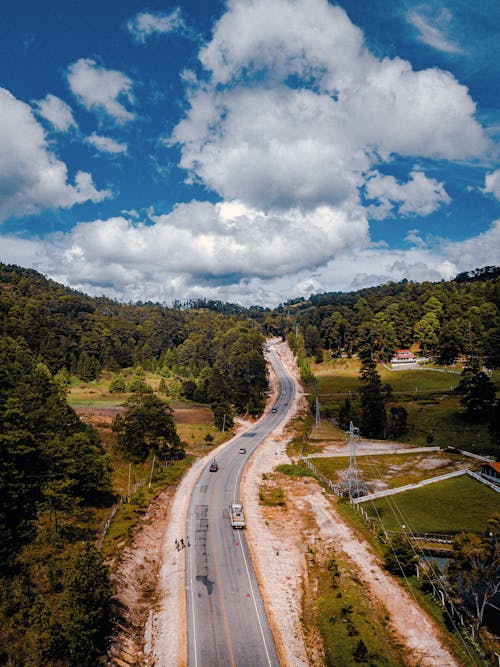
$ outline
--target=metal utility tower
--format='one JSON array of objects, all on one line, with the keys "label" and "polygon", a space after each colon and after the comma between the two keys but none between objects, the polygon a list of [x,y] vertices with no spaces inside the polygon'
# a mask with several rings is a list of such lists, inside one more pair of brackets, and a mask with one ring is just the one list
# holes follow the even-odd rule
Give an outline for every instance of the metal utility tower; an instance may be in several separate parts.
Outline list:
[{"label": "metal utility tower", "polygon": [[361,496],[361,486],[358,471],[355,447],[355,443],[359,440],[359,428],[353,426],[352,420],[350,423],[349,431],[345,431],[345,436],[349,435],[349,451],[350,461],[348,475],[348,490],[349,498],[355,498]]}]

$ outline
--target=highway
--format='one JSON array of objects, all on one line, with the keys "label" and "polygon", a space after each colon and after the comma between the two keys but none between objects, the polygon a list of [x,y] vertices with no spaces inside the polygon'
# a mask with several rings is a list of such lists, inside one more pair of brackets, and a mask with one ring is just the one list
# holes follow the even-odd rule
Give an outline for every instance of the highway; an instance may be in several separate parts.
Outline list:
[{"label": "highway", "polygon": [[[245,537],[245,530],[232,529],[229,517],[229,504],[239,501],[239,488],[243,467],[254,450],[272,431],[285,416],[294,394],[293,382],[271,345],[269,357],[281,383],[280,394],[274,405],[277,410],[261,418],[251,429],[234,439],[217,457],[219,471],[210,473],[208,465],[201,474],[192,493],[188,510],[186,533],[190,543],[186,551],[186,579],[188,662],[189,667],[275,667],[279,665],[272,635],[268,624]],[[246,448],[246,454],[238,453],[241,447]]]}]

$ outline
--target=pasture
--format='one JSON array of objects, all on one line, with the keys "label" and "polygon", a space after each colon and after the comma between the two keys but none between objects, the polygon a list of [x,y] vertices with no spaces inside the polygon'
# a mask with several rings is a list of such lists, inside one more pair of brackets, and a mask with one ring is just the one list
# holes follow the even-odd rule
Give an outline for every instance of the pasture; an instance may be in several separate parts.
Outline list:
[{"label": "pasture", "polygon": [[[408,454],[393,454],[357,456],[357,465],[360,477],[367,483],[372,492],[416,483],[424,479],[438,476],[461,469],[477,467],[477,463],[472,459],[459,455],[442,452],[430,452],[432,453]],[[344,457],[318,458],[311,459],[317,469],[325,476],[335,482],[339,480],[339,473],[349,468],[349,456]]]},{"label": "pasture", "polygon": [[[422,446],[431,444],[443,448],[451,446],[478,453],[491,451],[491,443],[488,433],[487,424],[470,424],[463,418],[458,396],[453,391],[460,381],[460,375],[433,370],[428,367],[424,370],[420,369],[390,371],[378,363],[377,368],[383,384],[390,384],[392,388],[392,399],[387,405],[388,409],[395,405],[403,405],[408,413],[408,432],[400,438],[401,442]],[[360,364],[358,359],[333,359],[321,364],[312,364],[312,370],[317,379],[320,403],[323,413],[336,415],[347,397],[355,399],[360,388],[359,375]]]},{"label": "pasture", "polygon": [[455,533],[463,531],[484,532],[488,521],[494,514],[500,513],[500,494],[468,476],[463,475],[417,489],[363,503],[362,508],[374,519],[379,518],[386,530],[401,531],[403,523],[408,531],[419,532]]}]

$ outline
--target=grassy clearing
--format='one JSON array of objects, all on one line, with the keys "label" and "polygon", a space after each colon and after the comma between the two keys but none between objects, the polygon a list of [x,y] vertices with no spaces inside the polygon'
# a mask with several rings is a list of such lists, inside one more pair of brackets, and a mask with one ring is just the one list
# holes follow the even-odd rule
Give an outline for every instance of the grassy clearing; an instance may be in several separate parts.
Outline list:
[{"label": "grassy clearing", "polygon": [[345,432],[332,422],[321,418],[319,428],[314,424],[311,430],[309,439],[313,445],[321,445],[322,441],[341,440],[345,439]]},{"label": "grassy clearing", "polygon": [[[409,454],[362,456],[357,456],[357,466],[363,480],[372,485],[377,482],[382,482],[384,488],[393,488],[419,482],[423,479],[434,477],[454,471],[465,466],[470,468],[474,467],[474,460],[458,454],[447,454],[443,452],[433,452],[429,454]],[[339,476],[339,472],[349,468],[349,456],[343,457],[322,458],[314,459],[314,464],[323,475],[335,482]],[[380,490],[383,486],[379,484]]]},{"label": "grassy clearing", "polygon": [[465,475],[421,488],[362,504],[365,511],[374,519],[378,514],[387,530],[400,530],[403,523],[413,532],[436,532],[451,533],[463,531],[483,532],[489,519],[496,513],[500,513],[500,495],[488,487]]},{"label": "grassy clearing", "polygon": [[[420,445],[432,444],[442,447],[452,446],[475,452],[490,452],[491,445],[486,424],[470,424],[463,418],[458,396],[453,395],[453,390],[460,382],[460,375],[429,370],[407,370],[389,371],[380,364],[376,367],[383,383],[392,385],[394,399],[387,407],[398,404],[404,405],[408,413],[408,432],[400,441]],[[312,365],[312,369],[317,378],[321,405],[337,413],[348,395],[355,396],[359,390],[360,384],[358,379],[360,363],[358,359],[336,359],[320,364]],[[493,373],[493,380],[498,379],[498,373]],[[338,439],[338,435],[331,438]]]},{"label": "grassy clearing", "polygon": [[403,648],[394,636],[388,641],[390,630],[388,626],[389,616],[384,606],[367,598],[365,589],[348,559],[340,552],[331,551],[323,558],[317,562],[314,550],[309,548],[309,581],[317,588],[316,599],[312,604],[312,610],[306,611],[306,621],[311,620],[317,625],[324,640],[326,664],[333,667],[363,664],[391,667],[399,666],[405,662]]},{"label": "grassy clearing", "polygon": [[465,421],[460,413],[459,399],[454,397],[448,397],[441,400],[426,399],[414,400],[407,400],[404,405],[408,413],[408,419],[409,433],[401,439],[421,446],[427,444],[427,436],[431,433],[433,440],[431,444],[442,447],[452,446],[474,452],[481,452],[489,447],[489,438],[487,424],[471,424]]},{"label": "grassy clearing", "polygon": [[272,507],[279,507],[286,508],[285,492],[282,487],[276,485],[271,483],[264,483],[259,488],[259,501],[261,505]]},{"label": "grassy clearing", "polygon": [[286,475],[293,477],[314,477],[314,473],[308,468],[302,465],[290,464],[284,464],[277,466],[276,470]]}]

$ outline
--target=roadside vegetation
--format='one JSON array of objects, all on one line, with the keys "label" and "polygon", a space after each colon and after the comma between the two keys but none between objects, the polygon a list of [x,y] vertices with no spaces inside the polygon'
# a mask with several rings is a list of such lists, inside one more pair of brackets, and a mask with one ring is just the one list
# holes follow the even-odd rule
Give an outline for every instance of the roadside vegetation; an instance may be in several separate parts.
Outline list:
[{"label": "roadside vegetation", "polygon": [[318,627],[323,638],[326,664],[332,667],[362,664],[395,667],[405,663],[404,648],[391,634],[388,624],[390,617],[383,605],[367,598],[367,592],[348,559],[341,552],[331,549],[326,553],[320,554],[310,547],[307,554],[309,585],[315,592],[315,599],[311,600],[311,593],[306,594],[306,623],[311,622]]}]

